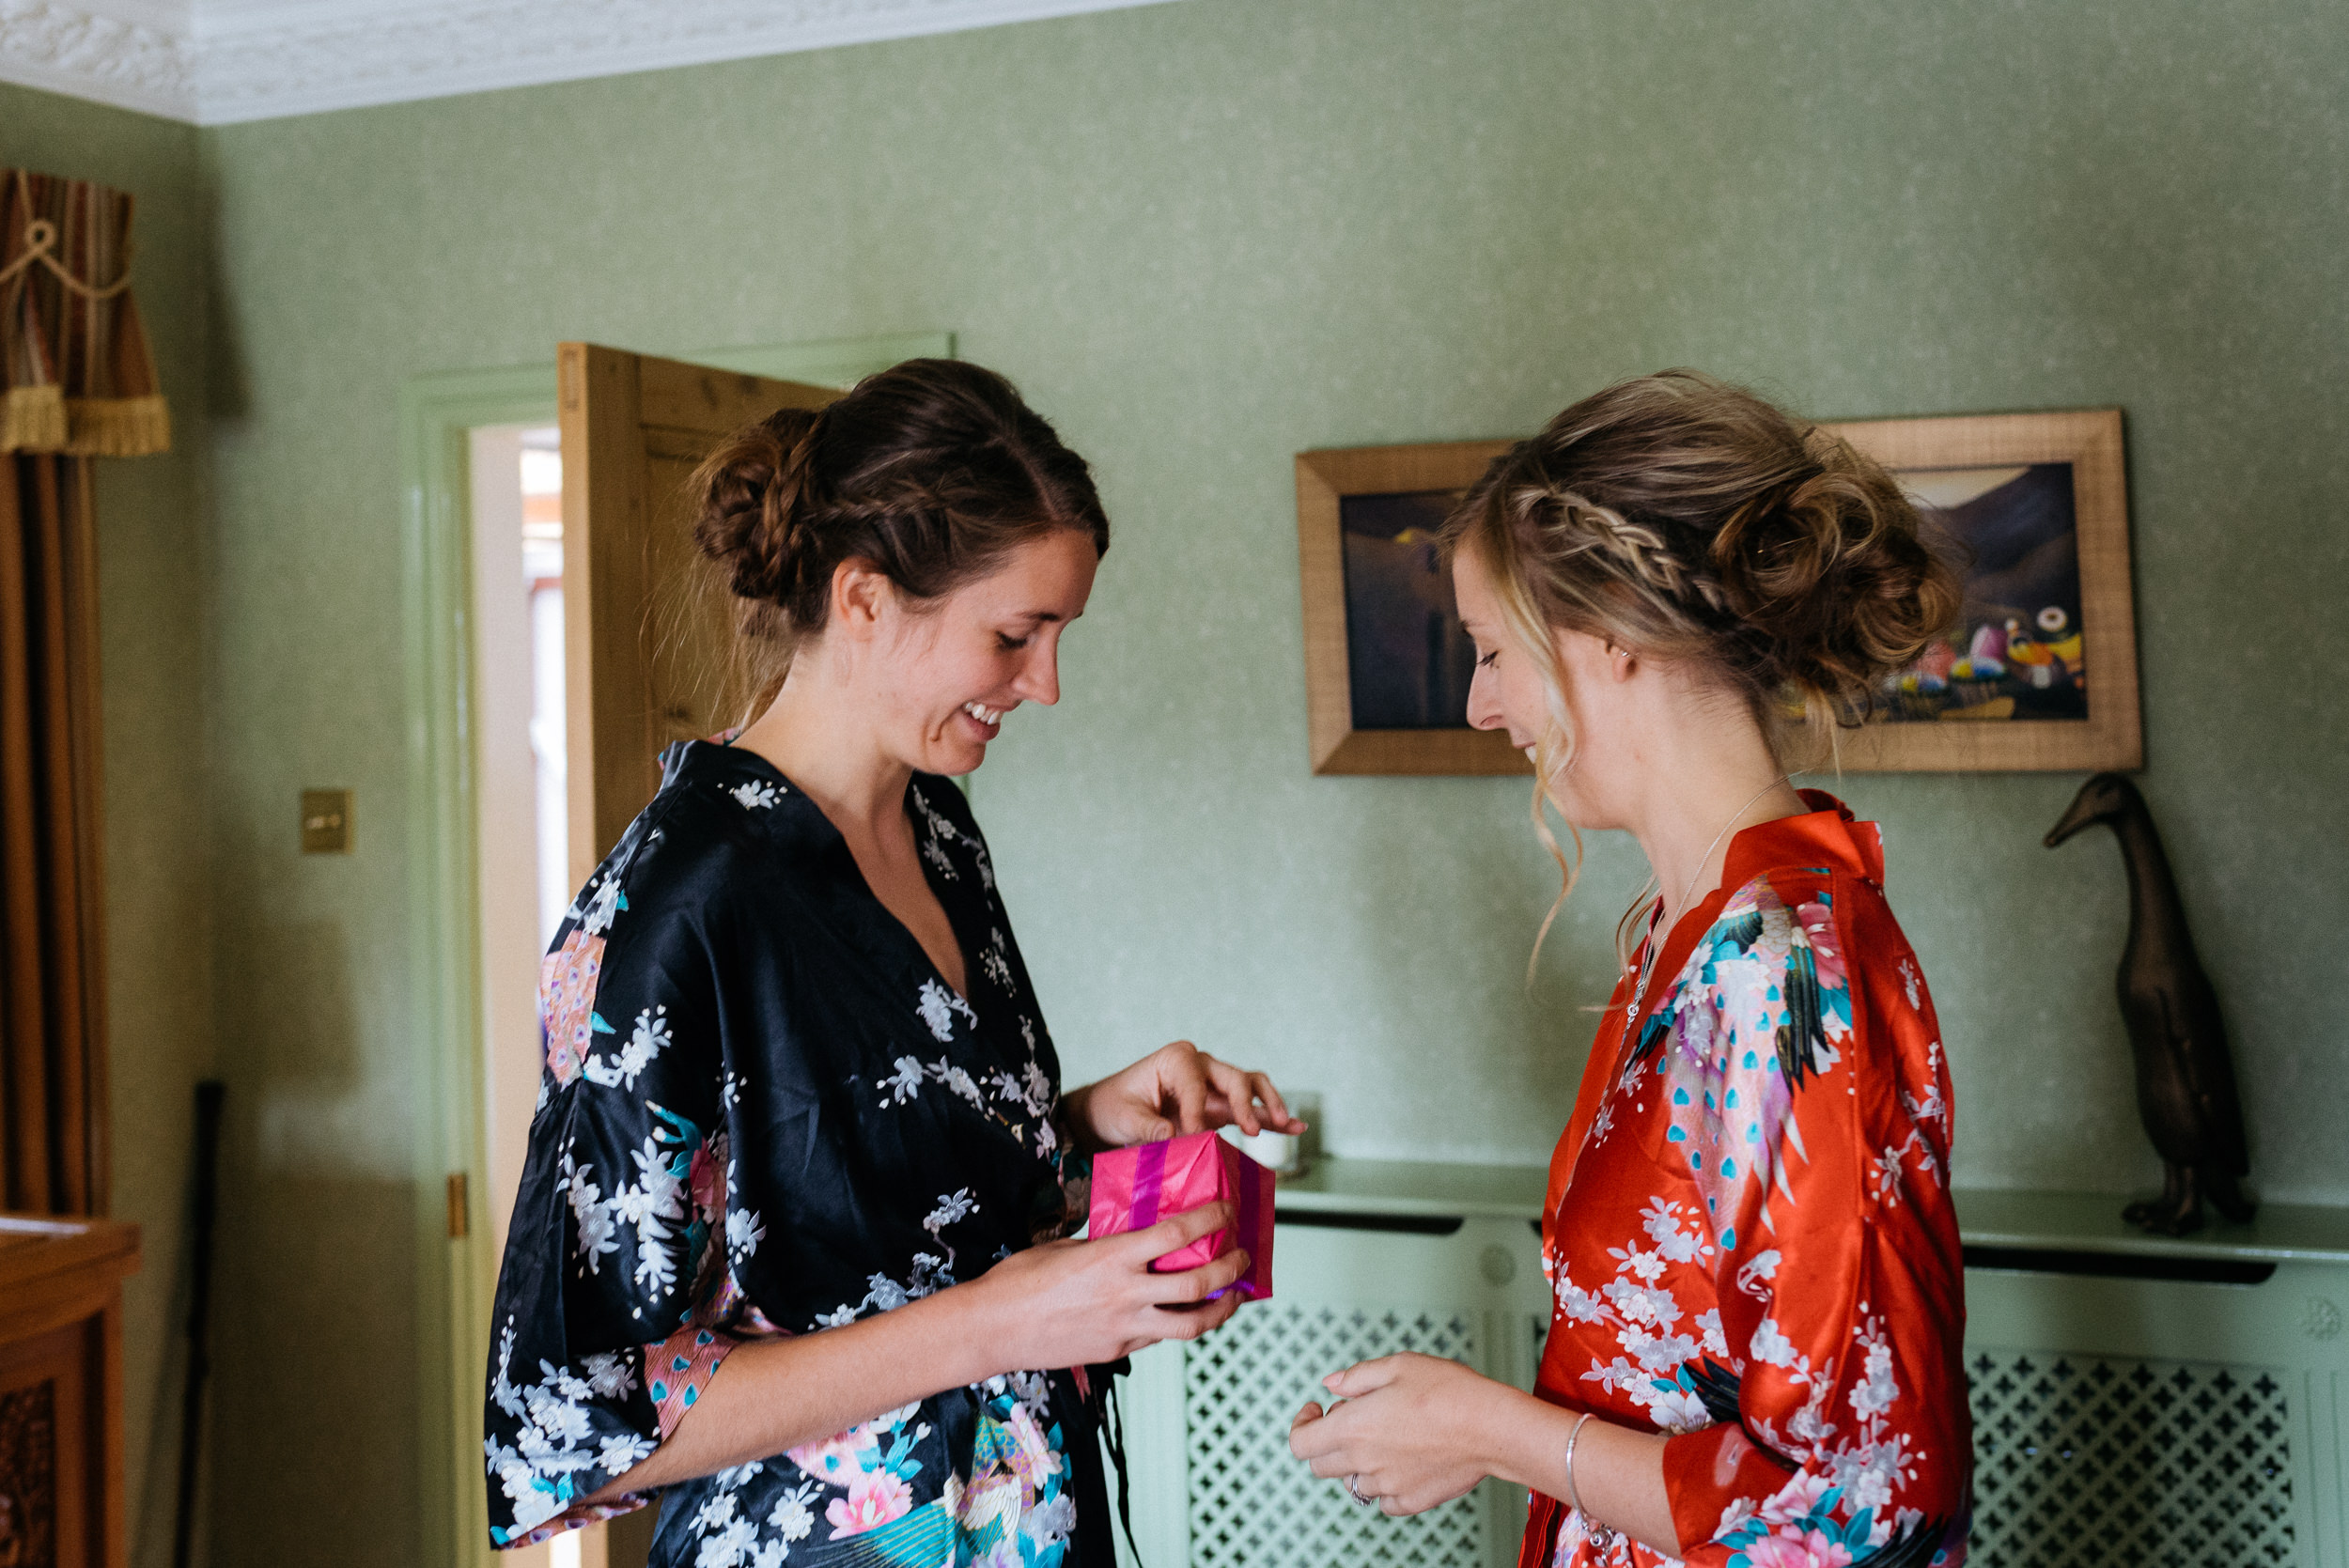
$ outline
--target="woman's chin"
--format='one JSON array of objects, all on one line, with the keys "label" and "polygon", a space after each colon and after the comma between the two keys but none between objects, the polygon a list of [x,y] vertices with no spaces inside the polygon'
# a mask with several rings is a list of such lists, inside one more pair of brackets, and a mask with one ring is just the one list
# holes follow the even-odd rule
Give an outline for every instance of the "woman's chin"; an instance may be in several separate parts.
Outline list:
[{"label": "woman's chin", "polygon": [[949,737],[946,743],[933,747],[925,761],[924,770],[944,777],[959,777],[976,771],[987,758],[987,743],[957,736]]},{"label": "woman's chin", "polygon": [[1553,789],[1545,792],[1549,804],[1565,823],[1578,831],[1597,831],[1621,826],[1606,814],[1594,810],[1590,803],[1568,792]]}]

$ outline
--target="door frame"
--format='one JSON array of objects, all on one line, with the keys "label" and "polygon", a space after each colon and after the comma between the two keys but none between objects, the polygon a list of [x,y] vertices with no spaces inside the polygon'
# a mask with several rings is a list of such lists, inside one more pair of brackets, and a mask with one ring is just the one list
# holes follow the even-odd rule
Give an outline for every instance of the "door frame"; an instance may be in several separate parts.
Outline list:
[{"label": "door frame", "polygon": [[[474,1568],[490,1560],[481,1461],[481,1395],[498,1259],[486,1256],[486,1130],[481,1124],[484,1060],[478,975],[480,937],[476,892],[469,431],[477,426],[557,424],[557,371],[552,359],[538,365],[421,374],[403,382],[398,395],[404,708],[407,728],[404,823],[412,1048],[415,1297],[418,1392],[418,1538],[426,1562]],[[726,370],[841,387],[910,357],[954,357],[952,333],[913,333],[706,350],[673,356]]]}]

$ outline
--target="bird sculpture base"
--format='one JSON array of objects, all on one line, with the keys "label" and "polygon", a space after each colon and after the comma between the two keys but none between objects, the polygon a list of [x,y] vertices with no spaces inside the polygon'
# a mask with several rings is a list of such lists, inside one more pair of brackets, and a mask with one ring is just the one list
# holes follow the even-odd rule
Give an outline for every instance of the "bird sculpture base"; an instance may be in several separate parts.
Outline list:
[{"label": "bird sculpture base", "polygon": [[2123,1209],[2123,1221],[2152,1233],[2174,1236],[2199,1230],[2206,1221],[2205,1201],[2227,1220],[2238,1223],[2249,1221],[2256,1213],[2257,1202],[2243,1191],[2233,1174],[2166,1163],[2164,1190],[2160,1198],[2133,1203]]}]

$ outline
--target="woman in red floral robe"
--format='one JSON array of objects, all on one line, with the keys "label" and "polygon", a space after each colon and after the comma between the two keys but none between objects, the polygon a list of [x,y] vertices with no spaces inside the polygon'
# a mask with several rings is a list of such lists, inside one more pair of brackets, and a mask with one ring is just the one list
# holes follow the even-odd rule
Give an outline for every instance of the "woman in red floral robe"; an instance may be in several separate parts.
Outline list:
[{"label": "woman in red floral robe", "polygon": [[1537,797],[1575,828],[1629,830],[1647,854],[1659,890],[1615,989],[1552,1167],[1542,1244],[1556,1304],[1533,1395],[1441,1360],[1405,1355],[1360,1364],[1326,1380],[1342,1405],[1304,1406],[1291,1434],[1296,1453],[1389,1513],[1417,1513],[1498,1475],[1534,1493],[1519,1568],[1686,1561],[1736,1568],[1915,1568],[1964,1560],[1972,1456],[1962,1365],[1962,1265],[1949,1188],[1952,1087],[1922,970],[1885,902],[1880,836],[1830,797],[1787,782],[1779,719],[1795,694],[1817,720],[1856,717],[1954,615],[1955,582],[1919,542],[1912,508],[1874,463],[1736,388],[1674,371],[1619,385],[1574,406],[1497,462],[1447,526],[1460,608],[1481,657],[1469,720],[1508,732],[1536,763]]}]

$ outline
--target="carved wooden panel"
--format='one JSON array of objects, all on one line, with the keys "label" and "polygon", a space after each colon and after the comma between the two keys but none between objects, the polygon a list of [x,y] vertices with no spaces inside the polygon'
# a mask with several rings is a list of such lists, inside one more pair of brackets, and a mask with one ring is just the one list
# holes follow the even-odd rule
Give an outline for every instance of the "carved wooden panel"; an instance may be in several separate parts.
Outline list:
[{"label": "carved wooden panel", "polygon": [[88,1393],[89,1334],[86,1325],[73,1325],[0,1346],[0,1498],[5,1498],[7,1524],[0,1528],[0,1568],[82,1568],[93,1562],[88,1426],[84,1408]]},{"label": "carved wooden panel", "polygon": [[55,1431],[54,1381],[47,1380],[0,1394],[0,1568],[52,1568],[56,1561]]},{"label": "carved wooden panel", "polygon": [[125,1561],[121,1514],[120,1279],[136,1266],[136,1228],[110,1221],[0,1215],[0,1568],[112,1568]]}]

